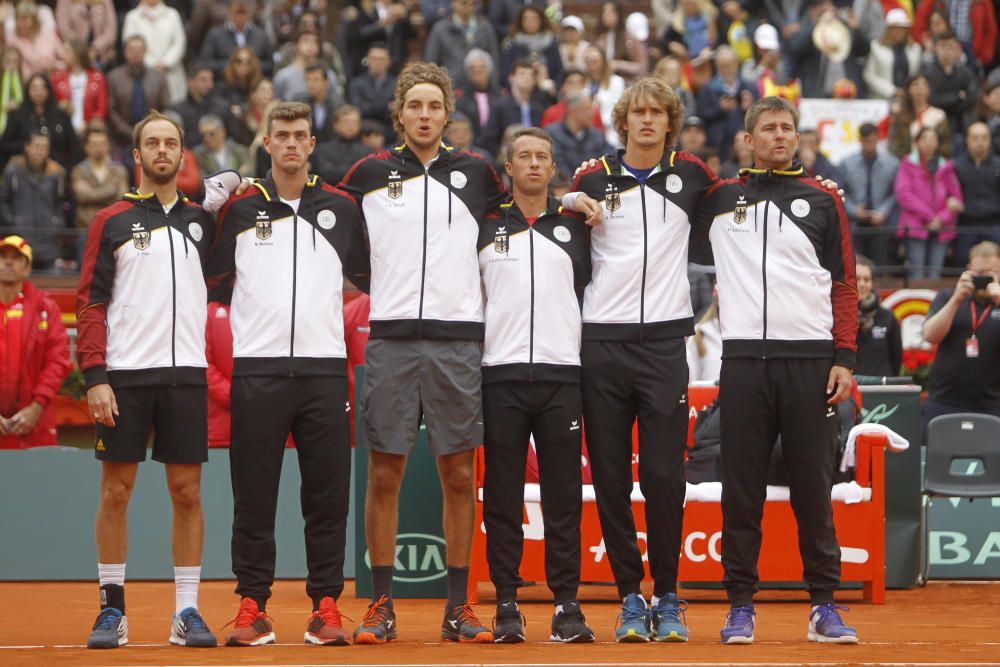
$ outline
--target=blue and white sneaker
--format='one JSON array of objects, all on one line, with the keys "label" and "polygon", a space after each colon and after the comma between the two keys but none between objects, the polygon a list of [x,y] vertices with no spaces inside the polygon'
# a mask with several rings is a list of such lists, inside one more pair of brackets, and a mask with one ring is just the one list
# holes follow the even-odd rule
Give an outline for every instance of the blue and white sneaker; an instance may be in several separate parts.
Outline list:
[{"label": "blue and white sneaker", "polygon": [[733,607],[728,614],[725,625],[720,632],[721,642],[725,644],[750,644],[754,642],[755,612],[753,605]]},{"label": "blue and white sneaker", "polygon": [[652,638],[652,631],[650,625],[650,611],[643,597],[639,594],[630,594],[624,600],[621,613],[618,620],[618,626],[615,632],[617,642],[649,642]]},{"label": "blue and white sneaker", "polygon": [[217,643],[216,637],[211,632],[196,608],[190,607],[184,609],[173,617],[169,642],[176,645],[201,648],[216,647]]},{"label": "blue and white sneaker", "polygon": [[660,642],[688,642],[688,631],[684,614],[688,606],[686,602],[678,600],[676,593],[668,593],[667,595],[659,599],[657,603],[651,610],[652,619],[651,623],[654,640]]},{"label": "blue and white sneaker", "polygon": [[108,607],[101,610],[93,626],[92,631],[88,638],[87,645],[88,649],[101,649],[116,648],[128,643],[127,631],[128,627],[126,616],[118,608]]},{"label": "blue and white sneaker", "polygon": [[847,606],[839,606],[832,603],[827,603],[811,607],[807,639],[811,641],[826,643],[846,643],[854,644],[858,643],[857,629],[845,625],[838,610],[848,611]]}]

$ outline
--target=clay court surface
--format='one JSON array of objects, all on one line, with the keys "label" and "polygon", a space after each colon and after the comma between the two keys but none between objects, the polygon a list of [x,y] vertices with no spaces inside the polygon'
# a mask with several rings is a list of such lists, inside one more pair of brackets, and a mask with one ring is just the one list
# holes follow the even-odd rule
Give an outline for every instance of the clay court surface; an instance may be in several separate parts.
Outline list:
[{"label": "clay court surface", "polygon": [[[508,646],[443,644],[438,640],[443,604],[441,600],[396,600],[401,640],[382,646],[318,647],[301,644],[309,608],[302,581],[282,581],[277,584],[267,609],[274,620],[278,645],[253,648],[186,649],[167,645],[169,615],[174,605],[173,582],[128,582],[127,597],[130,645],[112,651],[88,651],[83,646],[97,610],[97,592],[95,583],[32,583],[0,584],[0,597],[4,602],[0,630],[0,665],[74,666],[179,665],[332,665],[425,666],[436,665],[497,667],[523,665],[538,667],[645,667],[659,664],[734,667],[754,665],[1000,665],[1000,583],[933,583],[924,589],[887,592],[887,604],[878,606],[860,603],[860,591],[845,591],[839,601],[852,607],[847,620],[858,628],[863,643],[856,646],[817,645],[806,641],[806,606],[802,592],[769,590],[758,604],[757,643],[751,646],[721,646],[717,634],[727,609],[721,591],[681,590],[691,606],[687,614],[692,640],[686,644],[621,645],[613,643],[613,629],[618,610],[611,587],[587,586],[581,592],[585,613],[598,638],[596,644],[560,645],[547,642],[551,605],[540,588],[527,589],[522,596],[522,610],[528,620],[526,644]],[[222,637],[222,626],[236,614],[237,601],[231,581],[203,582],[199,606],[211,627]],[[359,621],[367,603],[354,597],[351,583],[340,602],[343,613]],[[483,586],[479,614],[488,624],[494,609],[491,590]]]}]

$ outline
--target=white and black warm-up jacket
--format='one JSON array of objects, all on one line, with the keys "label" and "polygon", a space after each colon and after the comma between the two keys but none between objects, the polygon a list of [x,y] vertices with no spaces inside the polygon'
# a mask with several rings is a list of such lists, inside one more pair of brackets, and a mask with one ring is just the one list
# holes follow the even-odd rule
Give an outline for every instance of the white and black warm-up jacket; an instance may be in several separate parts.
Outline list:
[{"label": "white and black warm-up jacket", "polygon": [[530,226],[524,214],[512,200],[500,205],[499,213],[489,213],[481,227],[479,238],[479,264],[485,300],[485,338],[482,364],[484,383],[511,381],[580,383],[581,300],[591,272],[590,229],[579,215],[563,210],[556,199],[550,197],[546,210]]},{"label": "white and black warm-up jacket", "polygon": [[476,249],[480,222],[503,201],[504,189],[493,168],[481,156],[442,144],[435,160],[425,167],[406,144],[368,156],[355,164],[340,185],[360,202],[360,208],[371,251],[371,338],[421,338],[482,341],[484,332],[482,297]]},{"label": "white and black warm-up jacket", "polygon": [[698,158],[684,152],[668,152],[643,185],[622,167],[620,150],[617,155],[606,155],[594,166],[579,173],[572,188],[602,203],[603,223],[593,228],[591,236],[593,271],[592,281],[586,289],[583,306],[583,340],[639,342],[681,337],[693,334],[693,313],[687,276],[688,248],[691,226],[690,215],[716,179]]},{"label": "white and black warm-up jacket", "polygon": [[368,269],[367,251],[355,201],[347,194],[312,176],[303,191],[297,210],[280,199],[271,177],[257,181],[241,196],[231,198],[218,213],[219,232],[207,270],[213,300],[231,304],[231,324],[233,332],[233,376],[325,376],[346,374],[346,352],[343,327],[342,277],[346,276],[361,289],[367,289]]},{"label": "white and black warm-up jacket", "polygon": [[720,181],[708,194],[696,220],[696,238],[693,248],[700,262],[705,260],[705,238],[709,239],[717,270],[724,358],[830,358],[834,364],[853,369],[856,355],[857,321],[857,295],[854,254],[849,223],[840,197],[811,179],[797,163],[787,170],[743,169],[739,178]]},{"label": "white and black warm-up jacket", "polygon": [[88,387],[109,382],[115,387],[161,385],[205,385],[206,377],[205,335],[207,300],[203,268],[216,231],[212,216],[178,192],[176,201],[167,214],[155,195],[125,194],[122,200],[100,211],[90,224],[77,295],[78,331],[77,346],[79,362]]}]

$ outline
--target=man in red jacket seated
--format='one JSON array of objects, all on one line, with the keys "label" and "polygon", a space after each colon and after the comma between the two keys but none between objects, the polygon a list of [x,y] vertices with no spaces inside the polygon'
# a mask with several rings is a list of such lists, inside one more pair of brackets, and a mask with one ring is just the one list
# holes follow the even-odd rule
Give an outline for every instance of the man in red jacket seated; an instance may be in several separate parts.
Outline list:
[{"label": "man in red jacket seated", "polygon": [[68,354],[68,339],[58,306],[50,297],[27,281],[31,272],[32,250],[24,238],[13,235],[0,239],[0,449],[20,449],[57,444],[53,400],[62,382],[72,367]]}]

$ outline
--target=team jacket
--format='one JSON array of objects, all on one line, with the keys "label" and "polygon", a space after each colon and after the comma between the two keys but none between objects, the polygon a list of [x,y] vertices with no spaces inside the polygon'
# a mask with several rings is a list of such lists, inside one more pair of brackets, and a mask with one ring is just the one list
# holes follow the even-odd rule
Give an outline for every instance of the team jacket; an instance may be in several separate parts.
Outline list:
[{"label": "team jacket", "polygon": [[278,197],[271,175],[266,180],[257,180],[242,196],[231,198],[218,213],[219,234],[207,270],[214,300],[231,304],[230,316],[233,335],[233,376],[346,375],[342,304],[343,275],[361,289],[368,289],[368,259],[356,204],[350,196],[313,176],[303,190],[297,213]]},{"label": "team jacket", "polygon": [[603,203],[603,223],[592,230],[593,279],[586,289],[583,306],[583,339],[639,342],[686,336],[693,333],[693,313],[687,276],[688,246],[691,229],[690,215],[716,179],[697,157],[681,152],[668,153],[643,185],[622,168],[621,152],[604,156],[597,165],[579,173],[572,189]]},{"label": "team jacket", "polygon": [[789,171],[742,170],[740,178],[720,181],[709,193],[697,219],[699,240],[707,233],[717,269],[724,358],[831,358],[835,364],[854,368],[857,330],[857,295],[854,256],[848,219],[839,196],[814,182],[797,163]]},{"label": "team jacket", "polygon": [[483,358],[483,378],[486,383],[507,380],[580,383],[581,298],[591,274],[590,229],[577,214],[565,212],[554,198],[550,198],[546,210],[531,227],[513,200],[502,204],[499,213],[489,214],[481,228],[479,238],[479,263],[485,300],[485,338]]},{"label": "team jacket", "polygon": [[371,338],[420,338],[482,340],[484,331],[479,268],[476,252],[480,221],[503,201],[504,189],[492,167],[481,156],[442,144],[437,158],[426,169],[406,145],[372,154],[356,163],[345,177],[342,186],[359,201],[371,252]]},{"label": "team jacket", "polygon": [[114,386],[205,384],[206,288],[202,269],[216,231],[212,216],[178,192],[179,199],[167,215],[155,195],[126,194],[123,200],[99,212],[90,224],[77,295],[78,328],[77,347],[79,363],[88,387],[109,382]]}]

